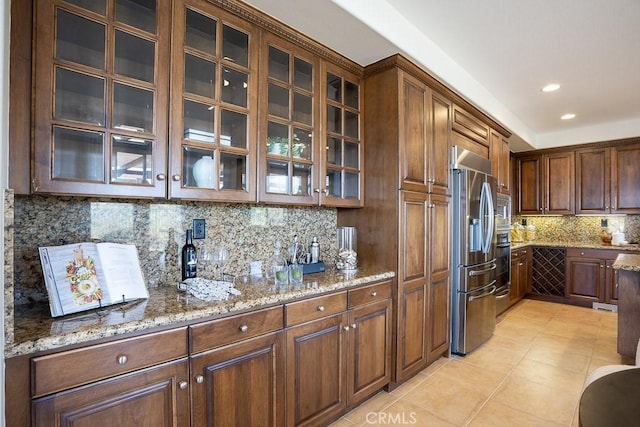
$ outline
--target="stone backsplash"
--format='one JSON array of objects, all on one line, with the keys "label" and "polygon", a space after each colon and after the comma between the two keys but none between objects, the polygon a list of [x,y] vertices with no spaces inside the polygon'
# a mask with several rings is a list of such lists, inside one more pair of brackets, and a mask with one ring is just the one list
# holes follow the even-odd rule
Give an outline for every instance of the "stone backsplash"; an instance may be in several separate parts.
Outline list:
[{"label": "stone backsplash", "polygon": [[[134,200],[103,200],[92,198],[66,197],[16,196],[14,202],[13,246],[14,254],[14,301],[16,305],[47,300],[37,247],[59,245],[87,241],[103,241],[133,243],[137,246],[143,271],[149,286],[173,286],[180,278],[180,250],[184,243],[186,230],[191,228],[194,217],[206,220],[206,238],[193,241],[199,251],[205,246],[223,245],[230,253],[230,260],[224,269],[225,273],[236,275],[249,275],[249,262],[262,261],[264,267],[273,253],[275,239],[280,239],[285,250],[296,235],[301,243],[308,245],[314,236],[318,236],[320,243],[320,259],[332,268],[332,258],[335,254],[337,213],[335,208],[315,207],[267,206],[254,204],[244,204]],[[213,277],[215,270],[213,265],[198,264],[201,277]]]},{"label": "stone backsplash", "polygon": [[528,224],[532,224],[536,227],[537,240],[550,241],[566,241],[584,243],[593,243],[597,244],[601,242],[600,235],[602,230],[601,223],[601,219],[608,219],[608,231],[624,231],[625,235],[625,239],[629,242],[640,242],[640,215],[636,215],[616,216],[612,215],[610,216],[514,216],[511,222],[521,222],[522,219],[526,219]]}]

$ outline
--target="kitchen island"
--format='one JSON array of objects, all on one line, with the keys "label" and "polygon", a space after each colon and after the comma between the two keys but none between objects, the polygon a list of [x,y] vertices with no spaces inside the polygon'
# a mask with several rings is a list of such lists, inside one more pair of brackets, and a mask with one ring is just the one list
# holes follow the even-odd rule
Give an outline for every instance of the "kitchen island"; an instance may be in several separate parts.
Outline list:
[{"label": "kitchen island", "polygon": [[618,351],[624,358],[635,359],[638,342],[640,338],[640,255],[634,254],[619,254],[613,265],[614,270],[618,272],[618,291],[619,295],[618,306]]}]

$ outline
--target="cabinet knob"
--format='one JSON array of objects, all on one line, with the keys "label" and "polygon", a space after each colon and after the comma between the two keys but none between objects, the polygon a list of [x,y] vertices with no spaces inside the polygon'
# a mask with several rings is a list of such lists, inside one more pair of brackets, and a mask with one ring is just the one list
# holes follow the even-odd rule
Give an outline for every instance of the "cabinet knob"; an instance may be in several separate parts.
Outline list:
[{"label": "cabinet knob", "polygon": [[248,327],[247,325],[241,325],[239,328],[240,331],[244,333],[245,332],[247,332],[249,328]]},{"label": "cabinet knob", "polygon": [[185,389],[188,387],[188,382],[186,381],[180,381],[178,385],[179,385],[179,388],[184,390]]},{"label": "cabinet knob", "polygon": [[202,384],[204,381],[204,376],[202,375],[197,375],[195,378],[197,383],[200,384]]},{"label": "cabinet knob", "polygon": [[604,268],[604,265],[602,264],[601,263],[600,268]]},{"label": "cabinet knob", "polygon": [[372,291],[370,295],[373,297],[376,297],[377,295],[377,291]]},{"label": "cabinet knob", "polygon": [[175,181],[180,181],[181,177],[182,176],[178,174],[174,174],[173,176],[172,174],[172,180]]},{"label": "cabinet knob", "polygon": [[435,183],[435,178],[428,178],[427,181],[429,183]]},{"label": "cabinet knob", "polygon": [[117,358],[117,363],[120,365],[124,365],[127,363],[128,359],[129,358],[125,355],[119,355]]},{"label": "cabinet knob", "polygon": [[351,323],[351,328],[354,329],[358,328],[357,327],[357,324],[353,323],[352,325]]},{"label": "cabinet knob", "polygon": [[156,177],[156,179],[160,181],[164,181],[166,178],[165,174],[158,174]]},{"label": "cabinet knob", "polygon": [[583,256],[584,256],[584,252],[581,252],[580,255]]},{"label": "cabinet knob", "polygon": [[347,325],[343,327],[344,331],[349,331],[350,327]]},{"label": "cabinet knob", "polygon": [[325,311],[325,307],[322,305],[321,305],[317,307],[317,310],[321,312]]},{"label": "cabinet knob", "polygon": [[524,249],[523,254],[525,254],[526,256],[527,251],[525,250]]}]

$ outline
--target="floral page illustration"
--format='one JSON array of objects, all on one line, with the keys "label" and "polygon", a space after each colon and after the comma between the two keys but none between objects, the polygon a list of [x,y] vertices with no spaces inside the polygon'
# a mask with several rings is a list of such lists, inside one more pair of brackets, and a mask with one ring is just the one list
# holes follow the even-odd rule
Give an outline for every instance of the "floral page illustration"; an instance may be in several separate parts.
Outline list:
[{"label": "floral page illustration", "polygon": [[99,284],[94,259],[90,256],[84,257],[82,246],[78,244],[78,247],[73,249],[73,259],[69,260],[66,267],[66,274],[75,305],[80,306],[97,302],[103,299],[103,292]]}]

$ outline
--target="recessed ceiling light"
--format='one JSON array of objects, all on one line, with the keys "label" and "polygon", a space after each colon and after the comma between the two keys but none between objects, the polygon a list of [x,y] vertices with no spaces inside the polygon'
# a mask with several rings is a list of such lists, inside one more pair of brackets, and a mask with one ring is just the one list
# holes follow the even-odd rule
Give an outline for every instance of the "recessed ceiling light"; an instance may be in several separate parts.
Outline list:
[{"label": "recessed ceiling light", "polygon": [[559,84],[552,83],[554,84],[549,84],[545,86],[541,89],[544,92],[552,92],[557,90],[561,87],[560,86]]},{"label": "recessed ceiling light", "polygon": [[562,117],[560,118],[563,120],[568,120],[572,119],[576,117],[576,114],[570,113],[560,116]]}]

